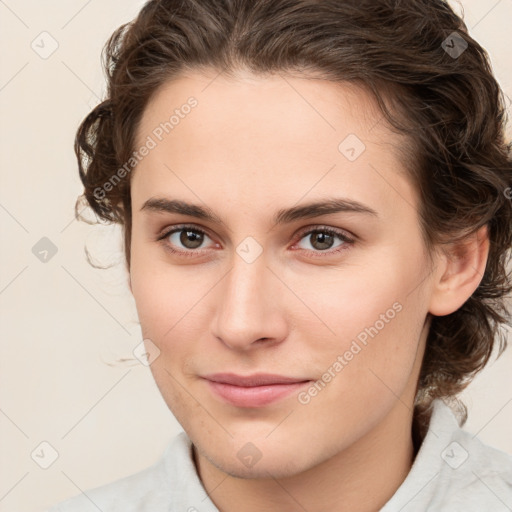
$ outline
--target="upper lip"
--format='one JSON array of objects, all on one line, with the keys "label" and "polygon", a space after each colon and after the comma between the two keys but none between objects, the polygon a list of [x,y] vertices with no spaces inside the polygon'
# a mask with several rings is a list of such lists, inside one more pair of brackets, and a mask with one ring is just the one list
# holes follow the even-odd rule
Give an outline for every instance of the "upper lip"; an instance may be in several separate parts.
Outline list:
[{"label": "upper lip", "polygon": [[206,380],[232,385],[244,387],[258,386],[278,384],[286,384],[310,381],[306,379],[290,377],[274,374],[261,373],[245,376],[238,375],[231,373],[217,373],[203,376]]}]

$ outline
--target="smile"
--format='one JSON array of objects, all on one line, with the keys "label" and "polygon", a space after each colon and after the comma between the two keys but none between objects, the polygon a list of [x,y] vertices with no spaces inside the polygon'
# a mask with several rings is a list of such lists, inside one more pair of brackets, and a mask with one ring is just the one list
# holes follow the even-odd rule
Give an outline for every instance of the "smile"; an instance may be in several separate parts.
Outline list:
[{"label": "smile", "polygon": [[209,387],[213,394],[225,402],[238,407],[262,407],[268,405],[286,397],[295,392],[299,392],[301,388],[309,384],[312,380],[301,380],[293,378],[276,375],[264,374],[258,374],[251,376],[244,377],[231,374],[217,374],[204,377]]}]

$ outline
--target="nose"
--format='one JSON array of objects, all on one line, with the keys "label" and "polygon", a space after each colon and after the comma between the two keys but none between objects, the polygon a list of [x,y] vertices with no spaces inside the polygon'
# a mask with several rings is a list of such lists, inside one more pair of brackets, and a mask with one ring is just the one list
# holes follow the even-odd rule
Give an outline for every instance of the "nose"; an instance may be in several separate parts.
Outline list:
[{"label": "nose", "polygon": [[213,336],[232,349],[247,351],[265,342],[265,345],[278,343],[285,339],[287,334],[287,325],[285,311],[282,300],[285,295],[282,289],[282,284],[268,267],[265,259],[262,255],[253,262],[249,264],[235,253],[233,265],[217,289],[218,299],[212,331]]}]

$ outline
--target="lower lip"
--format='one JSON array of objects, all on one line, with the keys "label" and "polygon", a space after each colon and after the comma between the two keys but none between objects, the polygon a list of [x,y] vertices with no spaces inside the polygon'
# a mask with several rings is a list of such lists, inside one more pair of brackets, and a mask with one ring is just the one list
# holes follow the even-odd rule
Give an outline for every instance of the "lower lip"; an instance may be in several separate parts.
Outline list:
[{"label": "lower lip", "polygon": [[267,385],[249,387],[245,387],[216,382],[207,380],[208,384],[215,394],[234,406],[241,407],[261,407],[277,401],[295,392],[297,392],[303,387],[311,383],[311,381],[300,382],[296,383]]}]

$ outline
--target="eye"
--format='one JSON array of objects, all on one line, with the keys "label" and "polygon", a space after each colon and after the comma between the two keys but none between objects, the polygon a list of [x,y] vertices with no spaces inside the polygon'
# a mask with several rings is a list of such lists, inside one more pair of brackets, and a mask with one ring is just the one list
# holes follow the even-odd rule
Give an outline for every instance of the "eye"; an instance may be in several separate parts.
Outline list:
[{"label": "eye", "polygon": [[[328,252],[329,254],[336,253],[347,248],[350,244],[354,243],[354,240],[341,231],[330,227],[316,227],[305,232],[301,233],[301,238],[299,244],[297,244],[301,249],[305,249],[306,251],[315,253]],[[307,240],[306,247],[299,245],[303,240]],[[337,238],[340,243],[334,245]]]},{"label": "eye", "polygon": [[192,226],[176,226],[171,230],[167,231],[161,235],[158,239],[164,243],[167,249],[174,253],[179,253],[189,257],[201,251],[196,250],[203,244],[205,238],[212,239],[202,230]]},{"label": "eye", "polygon": [[[297,247],[306,251],[320,257],[334,254],[346,249],[355,242],[354,240],[342,231],[334,228],[323,226],[316,226],[300,233],[300,241],[291,248]],[[205,231],[194,226],[188,225],[180,225],[168,230],[158,237],[158,241],[162,241],[167,251],[185,256],[197,256],[201,251],[205,238],[212,240]],[[300,245],[303,240],[309,240],[305,247]],[[340,242],[335,246],[336,239]]]}]

